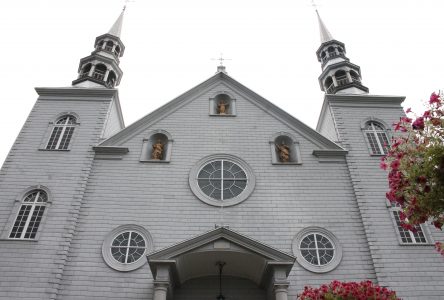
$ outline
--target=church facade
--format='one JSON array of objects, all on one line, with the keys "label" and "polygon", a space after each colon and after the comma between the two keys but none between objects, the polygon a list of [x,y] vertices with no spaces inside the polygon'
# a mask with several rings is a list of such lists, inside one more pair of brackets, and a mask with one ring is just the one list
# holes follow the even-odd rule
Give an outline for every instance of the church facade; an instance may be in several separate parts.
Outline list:
[{"label": "church facade", "polygon": [[405,97],[372,95],[362,82],[360,68],[346,57],[345,44],[334,39],[320,18],[321,44],[316,54],[323,70],[318,80],[325,95],[316,131],[304,124],[228,75],[222,65],[216,74],[133,124],[124,127],[117,87],[123,74],[118,65],[126,47],[120,39],[123,11],[109,32],[96,38],[93,53],[80,61],[78,76],[68,88],[36,88],[38,99],[9,154],[0,172],[0,299],[151,299],[155,300],[218,299],[272,299],[280,300],[295,299],[306,285],[316,286],[333,280],[354,281],[369,280],[394,290],[404,299],[444,299],[444,260],[434,249],[434,241],[444,240],[444,235],[428,224],[422,224],[415,233],[400,227],[399,208],[391,206],[384,196],[387,188],[386,173],[378,167],[392,133],[390,124],[404,114],[401,105]]}]

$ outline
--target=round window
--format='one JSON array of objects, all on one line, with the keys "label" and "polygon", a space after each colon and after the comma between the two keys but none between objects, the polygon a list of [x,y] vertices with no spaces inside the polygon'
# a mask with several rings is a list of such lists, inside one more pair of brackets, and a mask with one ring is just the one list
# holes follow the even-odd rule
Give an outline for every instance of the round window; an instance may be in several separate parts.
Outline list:
[{"label": "round window", "polygon": [[319,233],[309,233],[301,240],[299,248],[304,259],[311,264],[317,266],[322,266],[327,264],[332,261],[335,251],[334,247],[331,241],[325,236]]},{"label": "round window", "polygon": [[332,233],[325,229],[318,227],[309,227],[300,231],[295,237],[293,241],[293,253],[296,255],[298,263],[307,270],[318,273],[329,272],[338,266],[342,258],[342,249],[337,238]]},{"label": "round window", "polygon": [[218,200],[226,200],[231,199],[239,195],[245,190],[247,182],[247,177],[245,171],[238,165],[228,160],[215,160],[202,167],[198,175],[198,184],[203,193],[212,198]]},{"label": "round window", "polygon": [[127,264],[134,263],[142,257],[145,252],[146,248],[146,243],[144,238],[138,233],[134,231],[125,231],[115,237],[112,243],[110,250],[113,257],[116,261],[122,263]]},{"label": "round window", "polygon": [[117,228],[112,231],[106,236],[102,246],[102,254],[105,261],[111,268],[120,271],[129,271],[137,269],[146,263],[145,255],[153,250],[153,245],[151,237],[148,231],[146,231],[143,227],[136,225],[125,225]]},{"label": "round window", "polygon": [[216,206],[229,206],[234,205],[243,201],[250,195],[254,187],[255,181],[251,168],[243,161],[236,157],[228,155],[215,155],[203,159],[191,170],[189,182],[192,190],[199,199],[208,204]]}]

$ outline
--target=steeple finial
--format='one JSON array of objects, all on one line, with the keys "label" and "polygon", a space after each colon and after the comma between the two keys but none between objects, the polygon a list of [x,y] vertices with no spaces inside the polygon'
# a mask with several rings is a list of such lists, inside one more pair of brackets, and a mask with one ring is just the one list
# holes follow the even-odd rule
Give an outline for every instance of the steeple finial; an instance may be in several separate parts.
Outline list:
[{"label": "steeple finial", "polygon": [[324,43],[333,40],[333,38],[331,34],[328,30],[327,28],[320,17],[318,10],[316,8],[316,12],[319,24],[320,33],[321,43]]},{"label": "steeple finial", "polygon": [[109,31],[108,34],[115,36],[120,38],[122,27],[123,22],[123,18],[126,7],[126,5],[125,5],[121,13]]}]

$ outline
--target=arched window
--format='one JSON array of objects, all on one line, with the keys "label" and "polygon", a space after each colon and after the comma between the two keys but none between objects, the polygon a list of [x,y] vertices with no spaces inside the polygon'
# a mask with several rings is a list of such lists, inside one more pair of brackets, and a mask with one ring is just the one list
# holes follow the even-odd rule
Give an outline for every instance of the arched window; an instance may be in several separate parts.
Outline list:
[{"label": "arched window", "polygon": [[93,76],[94,78],[99,80],[103,80],[106,72],[107,71],[107,67],[106,66],[102,64],[97,64],[94,70]]},{"label": "arched window", "polygon": [[327,52],[328,50],[329,57],[335,57],[336,55],[336,51],[334,47],[330,46],[329,48],[328,46]]},{"label": "arched window", "polygon": [[91,69],[92,65],[93,64],[89,63],[84,66],[83,67],[81,71],[80,77],[83,77],[88,76],[89,73]]},{"label": "arched window", "polygon": [[364,128],[364,132],[367,139],[371,154],[376,155],[382,155],[387,154],[389,142],[386,131],[383,125],[379,123],[374,121],[369,121],[371,122],[367,122]]},{"label": "arched window", "polygon": [[101,41],[99,41],[98,45],[97,43],[97,48],[98,50],[102,49],[104,42],[102,39]]},{"label": "arched window", "polygon": [[76,118],[71,115],[64,115],[56,121],[47,145],[46,148],[48,150],[67,150],[70,142],[73,135],[76,124]]},{"label": "arched window", "polygon": [[335,76],[338,86],[340,86],[344,85],[348,83],[346,72],[343,70],[338,70],[335,74]]},{"label": "arched window", "polygon": [[114,87],[114,86],[116,82],[116,76],[114,72],[112,71],[110,71],[107,78],[106,85],[106,86],[110,88]]},{"label": "arched window", "polygon": [[18,214],[16,218],[12,229],[10,233],[9,238],[16,239],[34,239],[36,236],[39,227],[43,217],[44,212],[48,202],[48,197],[47,193],[43,190],[39,189],[35,189],[26,194],[22,201]]},{"label": "arched window", "polygon": [[355,71],[351,70],[350,71],[350,75],[351,77],[353,82],[360,82],[360,78],[359,73],[358,75]]},{"label": "arched window", "polygon": [[337,49],[339,53],[340,54],[344,54],[344,51],[342,47],[337,47]]},{"label": "arched window", "polygon": [[112,52],[113,48],[114,45],[112,41],[107,41],[105,46],[105,50],[111,52]]},{"label": "arched window", "polygon": [[118,57],[120,53],[120,47],[118,46],[117,45],[115,49],[115,53]]}]

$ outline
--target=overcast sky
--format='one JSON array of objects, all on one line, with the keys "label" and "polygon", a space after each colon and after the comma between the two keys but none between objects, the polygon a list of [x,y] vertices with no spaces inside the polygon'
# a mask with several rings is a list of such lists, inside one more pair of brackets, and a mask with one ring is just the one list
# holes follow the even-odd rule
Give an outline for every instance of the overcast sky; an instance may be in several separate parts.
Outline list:
[{"label": "overcast sky", "polygon": [[[320,44],[318,23],[310,0],[227,0],[223,1],[201,0],[173,0],[159,1],[138,0],[128,3],[121,38],[127,48],[120,65],[124,73],[119,89],[121,103],[126,125],[130,124],[213,75],[218,62],[210,59],[219,57],[220,53],[231,60],[226,62],[228,74],[310,126],[315,128],[323,99],[317,79],[322,70],[314,54]],[[76,78],[79,59],[90,54],[96,36],[106,33],[119,15],[124,4],[124,0],[0,0],[1,72],[0,149],[0,163],[4,160],[37,98],[34,87],[67,87]],[[370,1],[352,0],[317,0],[319,12],[334,38],[345,43],[348,58],[361,67],[363,84],[369,88],[371,94],[407,96],[405,107],[421,108],[420,103],[433,92],[443,88],[444,42],[444,0],[374,0]]]}]

